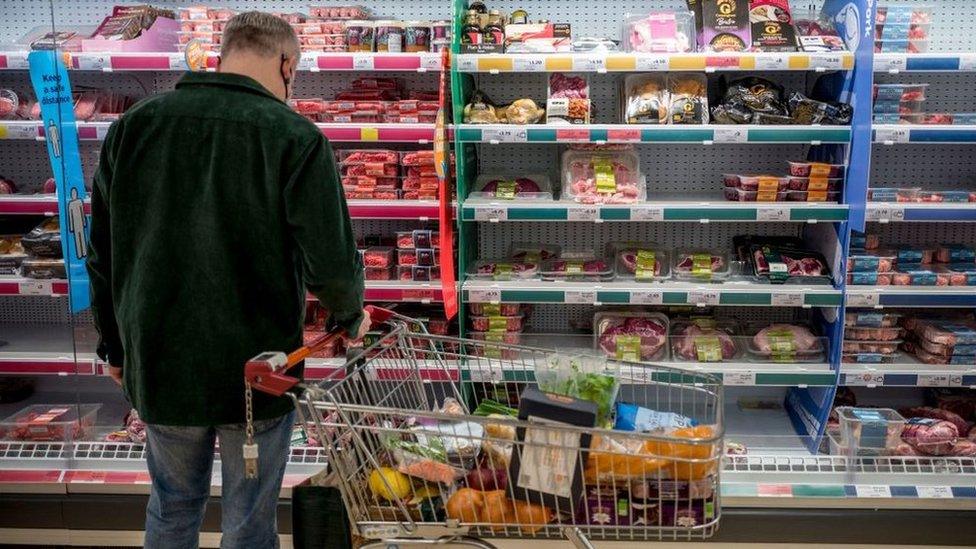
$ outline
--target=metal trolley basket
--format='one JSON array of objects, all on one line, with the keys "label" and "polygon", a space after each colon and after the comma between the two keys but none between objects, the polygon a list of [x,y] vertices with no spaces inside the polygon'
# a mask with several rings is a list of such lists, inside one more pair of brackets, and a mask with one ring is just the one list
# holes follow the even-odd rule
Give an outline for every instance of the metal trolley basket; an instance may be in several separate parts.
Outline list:
[{"label": "metal trolley basket", "polygon": [[[281,396],[294,386],[303,389],[300,396],[290,391],[302,422],[324,443],[353,527],[360,536],[382,542],[457,543],[492,548],[483,538],[568,538],[580,547],[592,547],[588,540],[689,540],[709,538],[717,529],[721,514],[719,483],[724,432],[721,382],[713,376],[653,365],[610,360],[601,363],[621,379],[616,399],[653,410],[697,419],[698,425],[641,433],[571,425],[558,422],[472,414],[477,403],[487,399],[518,409],[521,392],[534,383],[537,369],[560,357],[555,351],[508,344],[503,341],[478,341],[429,335],[421,322],[373,307],[373,324],[383,323],[390,331],[349,360],[344,367],[317,385],[304,385],[284,372],[336,335],[328,336],[288,355],[267,352],[247,362],[247,386]],[[514,459],[520,462],[519,479],[505,478]],[[525,485],[555,494],[544,499]]]}]

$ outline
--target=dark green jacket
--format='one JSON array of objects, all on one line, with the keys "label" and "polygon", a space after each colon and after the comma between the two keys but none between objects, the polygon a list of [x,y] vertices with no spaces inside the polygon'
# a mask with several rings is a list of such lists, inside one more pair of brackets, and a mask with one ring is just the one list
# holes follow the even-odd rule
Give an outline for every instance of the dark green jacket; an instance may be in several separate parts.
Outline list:
[{"label": "dark green jacket", "polygon": [[[354,331],[360,322],[363,296],[363,273],[331,147],[315,126],[294,112],[254,80],[237,74],[189,73],[180,80],[175,91],[150,98],[130,109],[107,133],[94,181],[89,269],[91,277],[93,315],[101,337],[100,354],[113,365],[123,366],[125,392],[145,422],[169,425],[215,425],[244,421],[243,364],[262,351],[290,351],[301,346],[306,287],[324,303],[339,325]],[[293,407],[291,400],[255,393],[255,419],[278,417]]]}]

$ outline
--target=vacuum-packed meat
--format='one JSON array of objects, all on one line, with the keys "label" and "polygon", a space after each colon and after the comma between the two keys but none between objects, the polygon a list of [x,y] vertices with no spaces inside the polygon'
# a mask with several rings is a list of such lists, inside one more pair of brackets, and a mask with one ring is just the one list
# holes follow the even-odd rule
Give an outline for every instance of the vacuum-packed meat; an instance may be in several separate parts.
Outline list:
[{"label": "vacuum-packed meat", "polygon": [[703,325],[699,323],[688,323],[677,327],[672,333],[672,349],[675,355],[684,359],[702,362],[715,362],[733,359],[737,353],[737,346],[732,334],[728,330],[713,326]]},{"label": "vacuum-packed meat", "polygon": [[957,429],[958,433],[968,433],[973,425],[956,413],[943,409],[923,406],[903,409],[898,411],[905,417],[918,417],[951,422]]},{"label": "vacuum-packed meat", "polygon": [[959,435],[958,430],[954,424],[948,421],[925,418],[911,418],[906,423],[902,433],[902,439],[924,455],[938,456],[949,455]]},{"label": "vacuum-packed meat", "polygon": [[792,346],[791,351],[810,351],[818,349],[820,345],[818,338],[806,327],[790,324],[773,324],[757,332],[753,339],[754,345],[757,350],[764,353],[769,353],[784,345],[788,340]]},{"label": "vacuum-packed meat", "polygon": [[640,360],[653,360],[659,357],[666,341],[669,324],[667,318],[658,314],[625,314],[608,313],[595,315],[595,332],[599,347],[603,352],[612,357],[621,357],[625,355],[625,350],[617,345],[633,345],[638,348]]}]

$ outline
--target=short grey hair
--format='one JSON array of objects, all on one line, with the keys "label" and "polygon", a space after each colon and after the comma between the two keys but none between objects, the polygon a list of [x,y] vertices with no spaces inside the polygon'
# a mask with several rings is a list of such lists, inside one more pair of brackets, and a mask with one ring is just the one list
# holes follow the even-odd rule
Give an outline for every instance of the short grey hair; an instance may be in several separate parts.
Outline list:
[{"label": "short grey hair", "polygon": [[247,51],[268,57],[281,55],[294,56],[300,55],[300,45],[299,40],[293,28],[284,19],[272,14],[256,11],[252,11],[239,14],[230,19],[224,30],[221,46],[221,54],[226,56],[238,51]]}]

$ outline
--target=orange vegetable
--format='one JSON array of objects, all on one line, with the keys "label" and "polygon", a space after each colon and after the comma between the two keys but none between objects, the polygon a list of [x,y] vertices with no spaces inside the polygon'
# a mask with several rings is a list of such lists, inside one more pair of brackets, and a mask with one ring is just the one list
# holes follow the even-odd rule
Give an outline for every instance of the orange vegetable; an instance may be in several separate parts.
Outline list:
[{"label": "orange vegetable", "polygon": [[534,534],[540,530],[554,518],[552,513],[548,508],[544,506],[518,500],[512,500],[512,504],[516,522],[523,526],[520,529],[523,534]]},{"label": "orange vegetable", "polygon": [[[512,504],[512,500],[507,497],[505,490],[497,490],[484,493],[483,504],[481,515],[483,522],[502,525],[515,522],[515,512]],[[495,531],[500,531],[504,530],[504,525],[493,529]]]},{"label": "orange vegetable", "polygon": [[485,493],[469,488],[461,488],[451,496],[446,505],[447,516],[464,522],[475,523],[482,522],[481,513],[484,506],[484,497]]},{"label": "orange vegetable", "polygon": [[638,440],[633,439],[629,442],[636,442],[639,446],[632,449],[633,444],[627,446],[626,441],[622,442],[611,439],[604,440],[596,435],[593,439],[584,474],[585,482],[593,484],[599,480],[640,478],[644,478],[651,473],[658,471],[670,463],[666,460],[657,458],[647,452]]},{"label": "orange vegetable", "polygon": [[[668,465],[673,478],[680,480],[697,480],[714,473],[719,460],[713,444],[699,444],[653,441],[647,441],[644,445],[644,451],[661,457],[678,459]],[[673,437],[693,439],[713,437],[714,432],[711,426],[704,425],[677,429],[668,434]],[[695,462],[682,461],[680,460],[707,460]]]},{"label": "orange vegetable", "polygon": [[495,531],[503,531],[506,524],[520,524],[522,533],[534,534],[555,518],[555,514],[544,506],[511,499],[504,490],[483,492],[468,488],[462,488],[452,495],[446,505],[447,516],[465,523],[484,523],[496,525],[491,528]]}]

